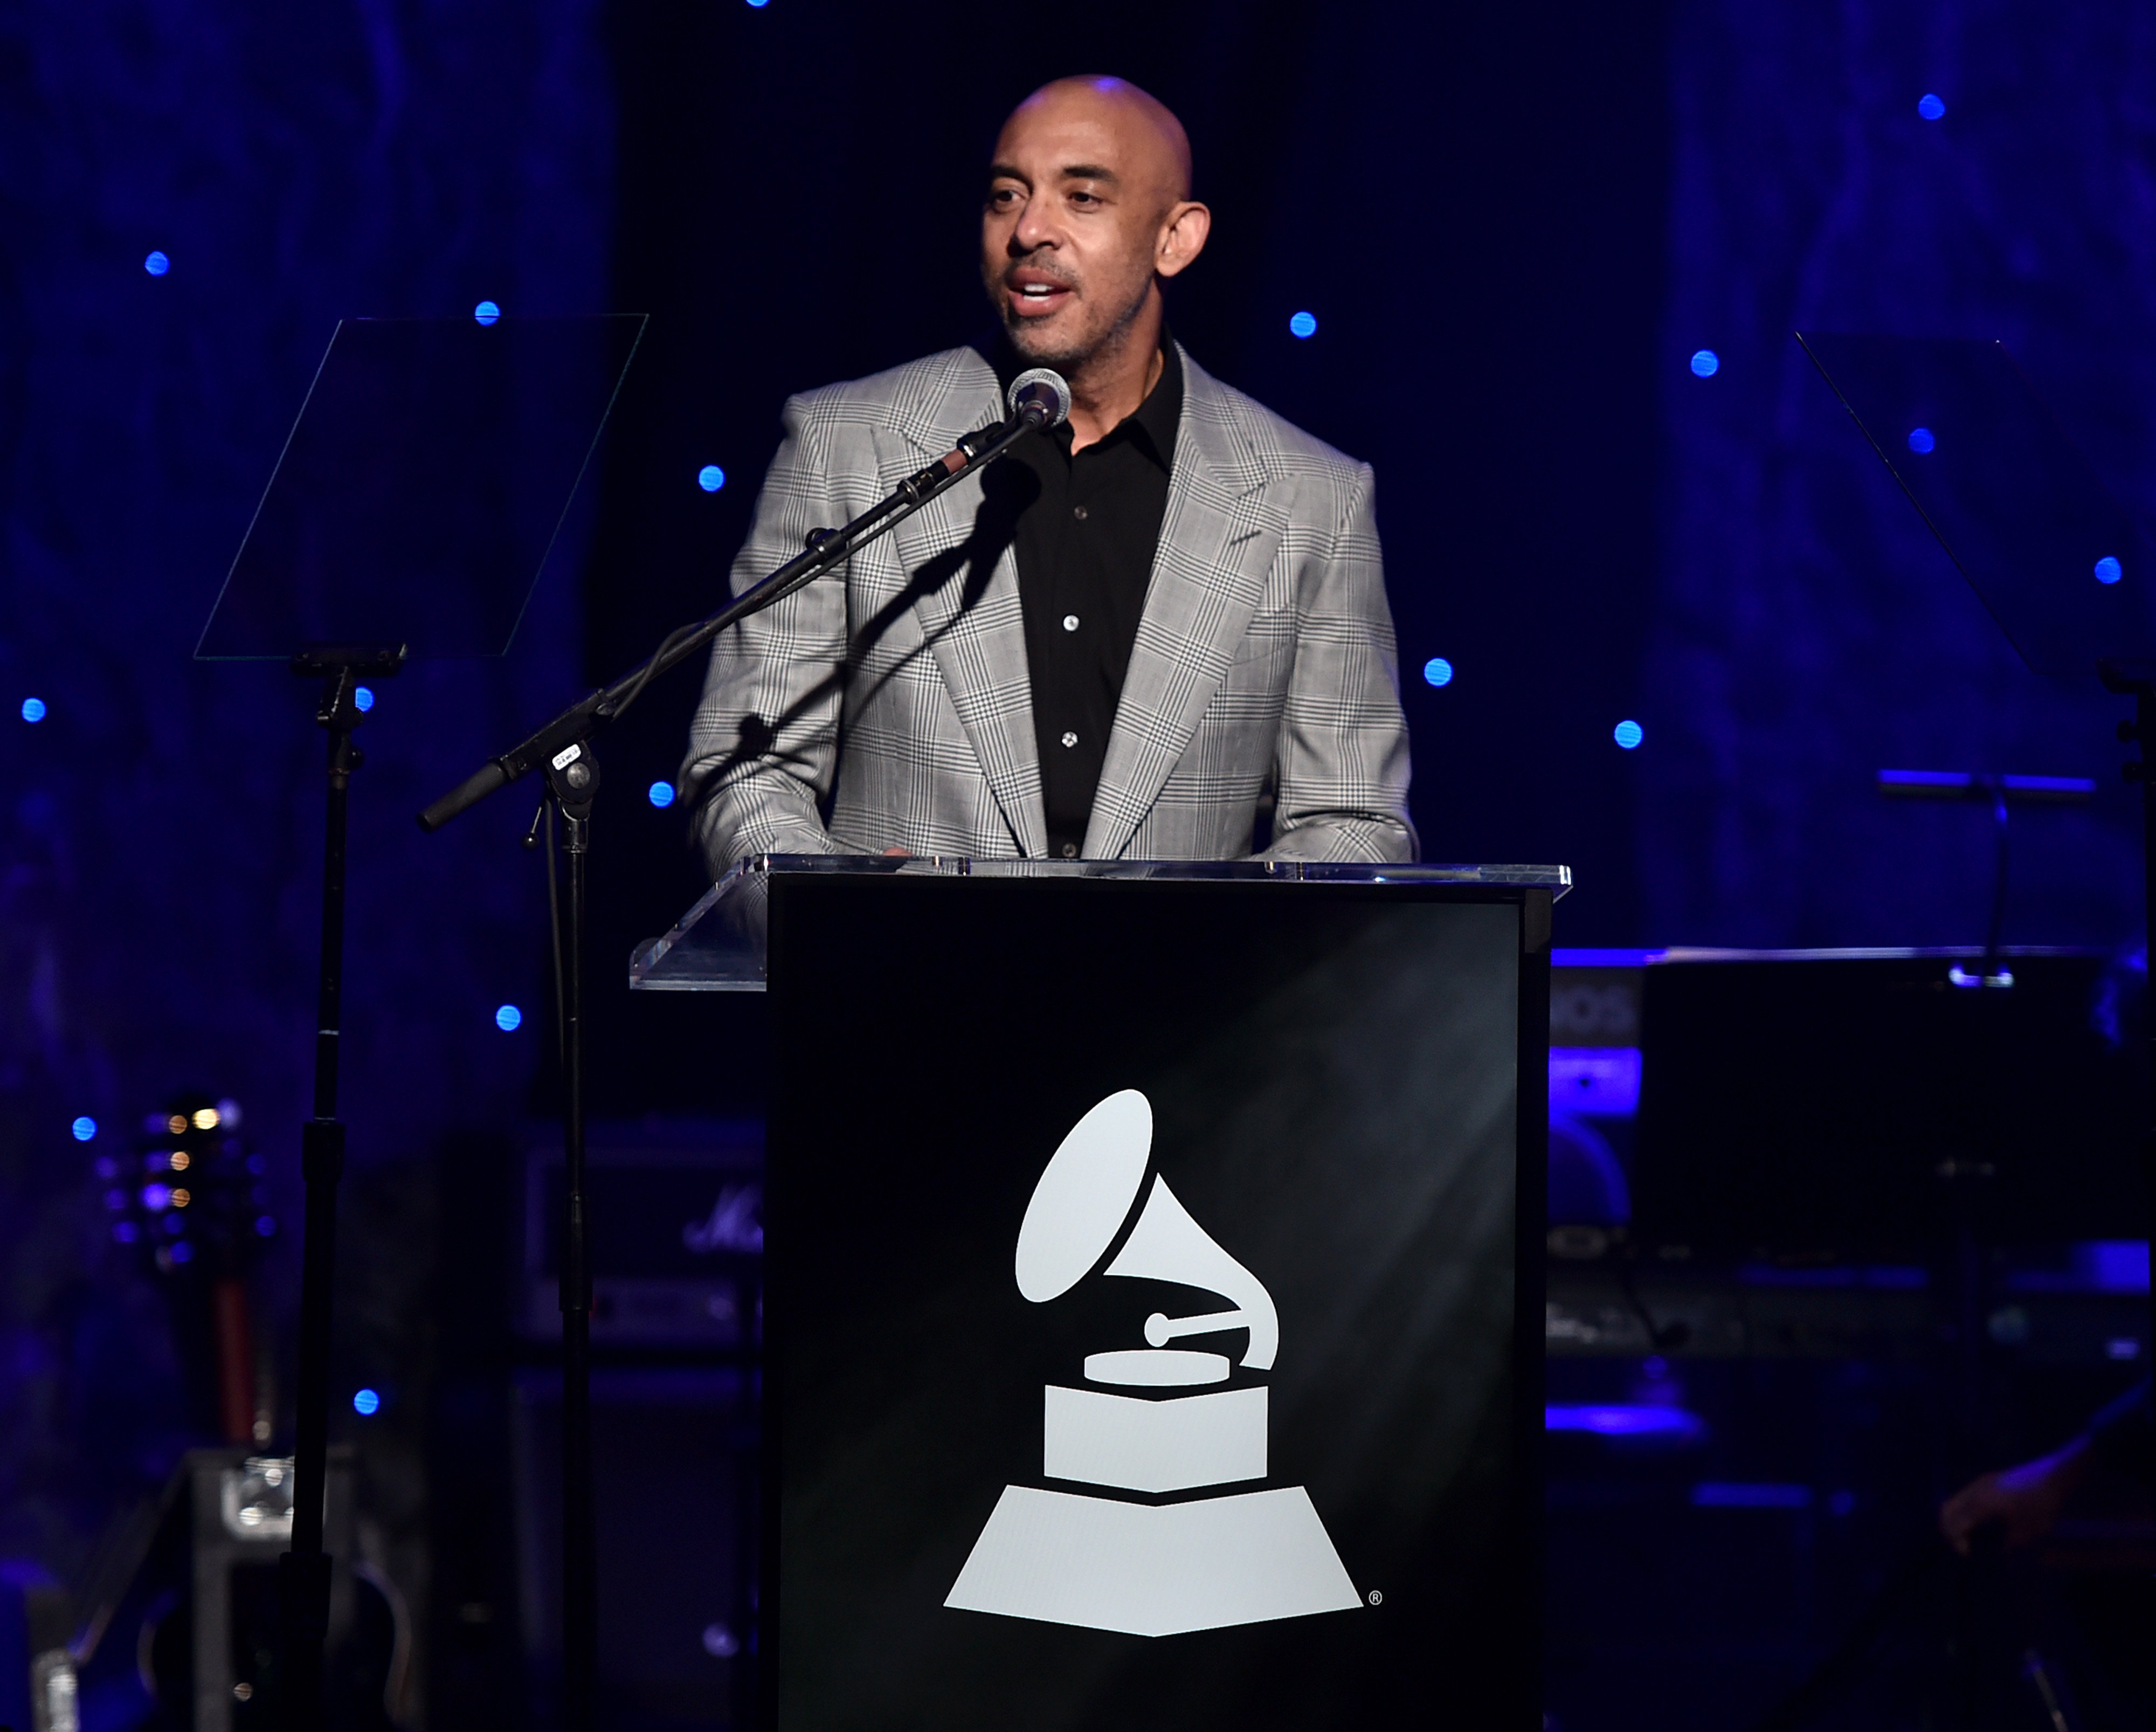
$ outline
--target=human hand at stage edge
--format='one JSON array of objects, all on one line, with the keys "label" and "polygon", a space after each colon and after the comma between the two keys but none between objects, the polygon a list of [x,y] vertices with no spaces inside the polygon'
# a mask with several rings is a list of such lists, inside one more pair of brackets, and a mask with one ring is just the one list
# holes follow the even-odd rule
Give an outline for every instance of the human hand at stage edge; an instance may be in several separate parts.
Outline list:
[{"label": "human hand at stage edge", "polygon": [[906,859],[913,857],[908,851],[901,847],[893,846],[883,850],[883,856],[890,858]]},{"label": "human hand at stage edge", "polygon": [[2055,1525],[2066,1502],[2086,1473],[2089,1445],[2083,1437],[2048,1457],[1979,1477],[1945,1501],[1939,1512],[1940,1531],[1958,1554],[1968,1556],[1974,1535],[1981,1529],[1997,1524],[2005,1545],[2012,1549],[2044,1537]]}]

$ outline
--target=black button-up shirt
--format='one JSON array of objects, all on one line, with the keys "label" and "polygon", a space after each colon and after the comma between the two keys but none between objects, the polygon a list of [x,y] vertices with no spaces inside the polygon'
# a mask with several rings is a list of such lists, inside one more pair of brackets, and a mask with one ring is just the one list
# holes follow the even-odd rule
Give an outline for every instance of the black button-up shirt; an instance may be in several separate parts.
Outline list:
[{"label": "black button-up shirt", "polygon": [[1145,599],[1163,519],[1183,391],[1183,371],[1175,346],[1163,337],[1162,375],[1140,407],[1102,439],[1074,454],[1069,424],[1020,442],[999,469],[1007,510],[1015,509],[1014,542],[1050,857],[1075,858],[1081,849]]}]

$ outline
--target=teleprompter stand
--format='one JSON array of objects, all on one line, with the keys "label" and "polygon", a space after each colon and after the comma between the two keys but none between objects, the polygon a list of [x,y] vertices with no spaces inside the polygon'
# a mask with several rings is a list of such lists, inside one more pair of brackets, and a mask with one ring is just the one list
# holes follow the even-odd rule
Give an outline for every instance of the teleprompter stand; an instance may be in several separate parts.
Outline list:
[{"label": "teleprompter stand", "polygon": [[592,1725],[597,1654],[596,1548],[590,1450],[589,1337],[591,1287],[588,1254],[583,1031],[586,876],[591,820],[601,779],[590,738],[603,725],[620,717],[653,680],[697,655],[724,630],[793,594],[1003,454],[1030,432],[1060,422],[1067,410],[1067,390],[1060,378],[1028,374],[1014,387],[1014,411],[1007,420],[968,434],[946,455],[902,482],[887,498],[840,528],[814,532],[805,551],[703,620],[671,633],[651,657],[616,681],[580,700],[511,750],[494,758],[418,815],[421,828],[432,833],[490,794],[536,768],[543,771],[547,788],[528,840],[536,838],[552,809],[562,816],[568,892],[557,931],[565,1079],[564,1142],[565,1218],[560,1302],[563,1320],[563,1727],[583,1732]]},{"label": "teleprompter stand", "polygon": [[327,731],[327,792],[312,1114],[301,1128],[305,1195],[291,1545],[279,1563],[282,1648],[275,1678],[276,1717],[297,1732],[327,1724],[325,1655],[333,1569],[324,1537],[337,1195],[347,1144],[338,1108],[342,1028],[346,845],[351,778],[363,760],[352,737],[377,699],[370,683],[397,676],[408,656],[500,656],[508,647],[642,331],[641,317],[523,321],[344,321],[333,336],[196,650],[198,660],[286,660],[294,674],[323,682],[316,722]]}]

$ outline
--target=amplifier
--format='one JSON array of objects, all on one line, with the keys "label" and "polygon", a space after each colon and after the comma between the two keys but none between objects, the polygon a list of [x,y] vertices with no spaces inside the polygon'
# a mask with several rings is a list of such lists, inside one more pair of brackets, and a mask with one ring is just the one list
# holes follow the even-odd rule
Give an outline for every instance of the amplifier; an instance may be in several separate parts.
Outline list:
[{"label": "amplifier", "polygon": [[[593,1124],[587,1133],[587,1196],[593,1293],[591,1334],[594,1344],[679,1349],[742,1347],[755,1341],[762,1239],[762,1127],[760,1121],[653,1120]],[[537,1343],[559,1340],[558,1278],[564,1204],[563,1159],[557,1135],[526,1146],[523,1242],[516,1318],[520,1333]]]}]

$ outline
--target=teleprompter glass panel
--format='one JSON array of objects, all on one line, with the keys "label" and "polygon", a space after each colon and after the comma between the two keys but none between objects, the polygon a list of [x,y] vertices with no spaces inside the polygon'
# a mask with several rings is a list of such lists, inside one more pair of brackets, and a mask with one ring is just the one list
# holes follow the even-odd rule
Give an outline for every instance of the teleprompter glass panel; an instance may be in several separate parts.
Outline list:
[{"label": "teleprompter glass panel", "polygon": [[408,645],[415,657],[496,656],[507,650],[642,332],[643,315],[567,318],[347,320],[339,322],[195,652],[198,659],[283,659],[307,644]]},{"label": "teleprompter glass panel", "polygon": [[1799,332],[1797,337],[2029,667],[2041,674],[2093,673],[2099,660],[2156,660],[2156,557],[2002,344],[1996,342]]}]

